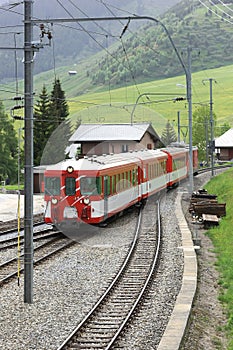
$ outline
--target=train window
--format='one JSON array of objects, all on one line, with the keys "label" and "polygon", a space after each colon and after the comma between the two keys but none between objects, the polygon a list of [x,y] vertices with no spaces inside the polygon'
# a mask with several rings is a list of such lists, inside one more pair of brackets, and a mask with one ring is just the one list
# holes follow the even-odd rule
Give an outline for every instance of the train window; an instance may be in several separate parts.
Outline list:
[{"label": "train window", "polygon": [[116,191],[116,177],[114,174],[112,177],[112,181],[111,186],[112,184],[112,189],[111,193],[114,194]]},{"label": "train window", "polygon": [[75,178],[71,177],[67,177],[65,180],[65,194],[68,196],[75,195],[76,187],[76,183]]},{"label": "train window", "polygon": [[99,177],[81,177],[80,182],[80,190],[82,195],[96,195],[101,194],[102,190],[101,178]]},{"label": "train window", "polygon": [[138,172],[136,167],[134,170],[133,168],[132,178],[132,182],[133,186],[136,186],[138,183]]},{"label": "train window", "polygon": [[45,177],[45,194],[48,195],[60,195],[60,190],[61,186],[60,179],[59,177]]},{"label": "train window", "polygon": [[107,195],[110,195],[111,191],[110,177],[109,175],[108,177],[107,190]]},{"label": "train window", "polygon": [[[145,180],[147,178],[147,174],[146,167],[144,167],[143,170],[143,176]],[[151,165],[150,167],[149,165],[149,177],[150,175]]]},{"label": "train window", "polygon": [[128,171],[128,178],[127,176],[128,184],[128,188],[132,187],[131,186],[131,173],[132,172]]}]

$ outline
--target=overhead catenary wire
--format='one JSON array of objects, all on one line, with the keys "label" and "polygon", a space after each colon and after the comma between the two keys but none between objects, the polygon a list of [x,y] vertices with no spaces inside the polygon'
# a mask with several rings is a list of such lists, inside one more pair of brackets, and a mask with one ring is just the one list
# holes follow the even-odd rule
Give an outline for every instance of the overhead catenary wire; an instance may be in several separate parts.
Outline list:
[{"label": "overhead catenary wire", "polygon": [[211,12],[222,20],[223,20],[231,24],[233,24],[233,22],[232,22],[226,18],[223,19],[222,16],[221,16],[208,6],[201,0],[198,0],[203,6]]},{"label": "overhead catenary wire", "polygon": [[214,6],[218,10],[224,14],[228,17],[232,18],[233,17],[226,12],[224,10],[211,0],[208,0],[210,4]]}]

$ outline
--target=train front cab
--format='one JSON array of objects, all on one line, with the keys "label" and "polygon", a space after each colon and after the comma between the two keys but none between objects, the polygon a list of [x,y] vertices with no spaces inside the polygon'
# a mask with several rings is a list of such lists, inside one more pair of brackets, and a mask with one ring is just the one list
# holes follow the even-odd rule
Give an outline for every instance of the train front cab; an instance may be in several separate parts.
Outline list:
[{"label": "train front cab", "polygon": [[[82,165],[76,167],[64,165],[63,169],[49,170],[45,171],[45,200],[46,204],[45,217],[45,222],[54,224],[57,226],[61,225],[85,223],[97,224],[118,213],[128,207],[136,203],[141,199],[141,195],[138,184],[140,183],[139,163],[138,159],[129,162],[127,159],[116,166],[99,164],[91,161],[83,160]],[[79,160],[77,164],[82,164]]]}]

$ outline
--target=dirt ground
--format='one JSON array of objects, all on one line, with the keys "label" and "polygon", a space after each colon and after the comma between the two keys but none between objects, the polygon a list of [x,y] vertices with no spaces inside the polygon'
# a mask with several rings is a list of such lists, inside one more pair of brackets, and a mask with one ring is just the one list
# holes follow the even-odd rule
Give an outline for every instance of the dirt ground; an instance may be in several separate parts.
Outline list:
[{"label": "dirt ground", "polygon": [[197,252],[198,264],[198,286],[196,295],[190,320],[189,330],[187,332],[182,346],[180,350],[220,350],[227,349],[227,339],[224,330],[227,320],[222,304],[219,302],[218,297],[220,293],[220,286],[218,285],[219,275],[215,265],[216,261],[216,256],[214,252],[214,248],[212,243],[208,236],[204,234],[206,232],[201,225],[193,224],[191,216],[188,211],[189,203],[189,199],[184,197],[183,208],[190,228],[194,237],[200,238],[200,248]]}]

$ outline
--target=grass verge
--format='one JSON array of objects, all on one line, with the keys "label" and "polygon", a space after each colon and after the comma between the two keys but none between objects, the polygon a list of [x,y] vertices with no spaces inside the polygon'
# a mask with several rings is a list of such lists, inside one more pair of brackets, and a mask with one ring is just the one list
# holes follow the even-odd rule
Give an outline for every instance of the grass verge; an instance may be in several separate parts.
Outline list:
[{"label": "grass verge", "polygon": [[219,226],[208,230],[207,235],[212,239],[217,257],[217,267],[220,273],[220,278],[219,283],[221,287],[221,293],[219,297],[226,311],[228,320],[226,328],[229,338],[228,350],[233,350],[233,185],[232,187],[233,179],[233,169],[231,169],[213,178],[205,187],[209,193],[213,193],[218,195],[218,203],[226,203],[226,217],[222,218]]}]

